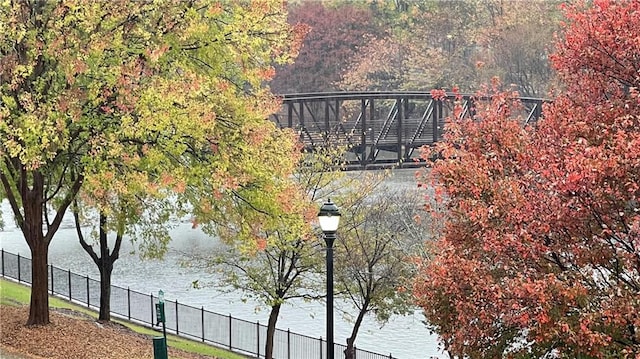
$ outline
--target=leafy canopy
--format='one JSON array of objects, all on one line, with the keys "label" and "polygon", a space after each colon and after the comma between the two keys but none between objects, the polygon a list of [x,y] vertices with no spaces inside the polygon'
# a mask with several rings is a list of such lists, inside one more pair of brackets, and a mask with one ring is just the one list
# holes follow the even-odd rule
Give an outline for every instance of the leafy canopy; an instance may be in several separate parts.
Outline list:
[{"label": "leafy canopy", "polygon": [[[140,217],[143,198],[163,199],[172,194],[180,208],[204,211],[215,196],[232,195],[240,186],[265,186],[272,179],[290,174],[295,163],[295,138],[293,134],[281,131],[265,119],[279,104],[261,84],[273,75],[273,64],[288,62],[297,52],[304,28],[288,26],[283,2],[269,0],[256,2],[174,1],[69,1],[2,1],[0,5],[0,166],[1,196],[8,198],[15,218],[25,237],[39,271],[34,271],[34,298],[43,312],[46,308],[46,264],[46,250],[68,207],[81,190],[85,203],[108,215]],[[46,324],[49,315],[33,316],[32,324]]]},{"label": "leafy canopy", "polygon": [[453,355],[475,357],[542,357],[550,353],[563,357],[637,357],[640,353],[640,260],[640,154],[640,124],[639,67],[640,2],[631,2],[602,1],[564,6],[567,22],[551,61],[563,81],[563,92],[544,110],[544,118],[529,128],[513,118],[519,105],[513,94],[495,93],[491,101],[478,104],[475,120],[451,120],[446,141],[437,147],[443,157],[432,168],[432,177],[445,210],[446,223],[443,234],[436,244],[433,259],[423,263],[414,289],[432,329],[441,336],[445,348]]}]

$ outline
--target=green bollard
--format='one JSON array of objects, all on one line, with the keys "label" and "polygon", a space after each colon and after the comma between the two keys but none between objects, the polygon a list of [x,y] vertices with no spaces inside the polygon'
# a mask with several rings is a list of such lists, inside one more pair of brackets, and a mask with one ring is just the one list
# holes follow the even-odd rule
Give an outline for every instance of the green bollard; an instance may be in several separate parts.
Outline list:
[{"label": "green bollard", "polygon": [[168,359],[167,347],[166,342],[164,337],[153,337],[153,345],[154,359]]},{"label": "green bollard", "polygon": [[164,306],[164,292],[161,290],[159,290],[158,297],[158,303],[155,303],[157,324],[162,323],[163,337],[153,337],[154,359],[168,359],[167,345],[166,334],[166,326],[165,322],[166,320]]}]

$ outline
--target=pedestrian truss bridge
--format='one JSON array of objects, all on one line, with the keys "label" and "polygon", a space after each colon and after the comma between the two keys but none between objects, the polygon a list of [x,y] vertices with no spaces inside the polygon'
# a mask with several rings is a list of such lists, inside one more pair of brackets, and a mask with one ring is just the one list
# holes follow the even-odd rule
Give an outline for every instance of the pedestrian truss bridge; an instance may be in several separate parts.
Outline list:
[{"label": "pedestrian truss bridge", "polygon": [[[434,98],[430,92],[331,92],[329,93],[311,93],[287,94],[282,96],[283,104],[279,112],[271,115],[270,119],[282,128],[293,128],[299,135],[301,141],[307,149],[312,150],[324,147],[346,146],[345,163],[346,169],[377,169],[397,167],[415,167],[420,165],[420,147],[431,145],[442,139],[446,119],[452,117],[456,95],[448,92],[444,98]],[[541,117],[544,99],[521,97],[522,109],[521,120],[526,123],[533,122]],[[462,107],[460,117],[472,117],[478,104],[489,99],[464,94],[459,102]]]}]

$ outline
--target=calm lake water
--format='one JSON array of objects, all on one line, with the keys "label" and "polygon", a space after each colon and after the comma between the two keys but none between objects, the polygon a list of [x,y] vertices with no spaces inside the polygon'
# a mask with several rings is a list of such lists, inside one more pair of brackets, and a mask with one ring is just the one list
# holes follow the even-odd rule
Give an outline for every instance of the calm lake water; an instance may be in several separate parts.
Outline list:
[{"label": "calm lake water", "polygon": [[[160,289],[164,289],[166,298],[219,313],[250,321],[267,322],[268,310],[253,302],[240,301],[241,293],[224,294],[213,288],[193,289],[191,283],[196,280],[204,282],[213,280],[212,274],[203,273],[194,268],[185,268],[179,265],[184,253],[198,253],[214,248],[218,243],[198,229],[192,229],[191,224],[185,222],[178,225],[172,232],[172,240],[169,253],[163,260],[140,260],[137,254],[133,254],[131,243],[124,241],[121,251],[120,258],[114,265],[112,284],[145,293],[156,293]],[[356,346],[362,349],[385,354],[391,354],[402,359],[434,358],[445,358],[449,357],[438,350],[437,336],[430,334],[422,322],[424,318],[420,311],[416,310],[413,315],[392,318],[390,322],[382,327],[370,318],[366,318],[357,337]],[[77,273],[99,279],[97,268],[78,242],[71,216],[67,216],[50,244],[49,264]],[[282,307],[277,327],[317,338],[325,335],[325,308],[322,302],[294,301]],[[29,257],[30,253],[21,233],[14,224],[9,206],[5,200],[1,207],[5,227],[0,233],[0,247],[7,251]],[[399,170],[385,184],[393,187],[398,186],[415,187],[414,170]],[[340,313],[335,312],[335,341],[343,344],[350,333],[352,325],[341,317]],[[336,303],[336,307],[346,310],[351,309],[347,306]]]}]

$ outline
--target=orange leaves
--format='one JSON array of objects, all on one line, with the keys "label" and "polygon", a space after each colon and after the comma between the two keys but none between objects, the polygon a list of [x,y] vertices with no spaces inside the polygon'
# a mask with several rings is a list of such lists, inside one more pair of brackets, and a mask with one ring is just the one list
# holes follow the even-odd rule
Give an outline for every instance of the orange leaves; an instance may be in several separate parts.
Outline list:
[{"label": "orange leaves", "polygon": [[563,190],[570,194],[580,190],[580,183],[584,176],[580,173],[574,172],[572,172],[567,176],[565,181],[563,181],[562,186],[558,188],[562,190]]},{"label": "orange leaves", "polygon": [[263,237],[257,237],[256,240],[256,246],[257,250],[262,251],[263,251],[266,249],[267,245],[267,239]]},{"label": "orange leaves", "polygon": [[168,186],[173,183],[174,179],[171,175],[167,173],[163,173],[160,177],[160,181],[159,181],[162,186]]},{"label": "orange leaves", "polygon": [[87,64],[83,60],[79,59],[74,59],[68,67],[65,74],[67,83],[72,86],[74,85],[77,75],[85,73],[88,69]]},{"label": "orange leaves", "polygon": [[260,79],[267,81],[271,80],[275,75],[275,70],[273,67],[271,67],[263,69],[257,73]]},{"label": "orange leaves", "polygon": [[302,47],[304,40],[307,35],[311,30],[311,26],[305,23],[301,23],[297,22],[299,23],[294,24],[290,31],[291,47],[289,51],[289,56],[292,58],[297,58]]},{"label": "orange leaves", "polygon": [[158,47],[154,49],[146,49],[145,52],[146,55],[152,63],[158,61],[160,57],[164,55],[169,49],[169,45],[165,44],[163,44]]},{"label": "orange leaves", "polygon": [[[281,203],[281,210],[285,213],[290,215],[297,214],[303,214],[304,217],[305,207],[308,206],[306,195],[299,185],[292,183],[287,185],[282,189],[276,193],[276,202]],[[313,218],[304,218],[310,220]],[[315,208],[310,209],[315,211]],[[317,212],[313,215],[316,216]]]},{"label": "orange leaves", "polygon": [[208,7],[207,14],[210,16],[214,17],[221,14],[224,10],[222,7],[223,6],[219,3],[217,3],[212,5],[211,5]]},{"label": "orange leaves", "polygon": [[429,92],[434,100],[442,101],[447,99],[448,95],[445,90],[439,89],[434,89]]}]

